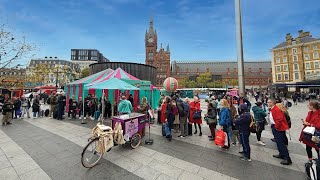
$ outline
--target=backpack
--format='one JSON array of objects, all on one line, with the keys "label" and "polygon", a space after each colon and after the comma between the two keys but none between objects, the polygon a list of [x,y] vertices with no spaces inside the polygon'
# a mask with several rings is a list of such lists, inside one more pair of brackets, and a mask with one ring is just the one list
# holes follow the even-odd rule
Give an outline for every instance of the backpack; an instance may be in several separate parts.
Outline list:
[{"label": "backpack", "polygon": [[287,122],[290,130],[291,127],[291,119],[288,113],[284,113],[284,114]]},{"label": "backpack", "polygon": [[186,102],[183,101],[182,103],[183,107],[184,110],[186,115],[188,115],[190,110],[190,105]]},{"label": "backpack", "polygon": [[292,105],[292,103],[288,101],[287,104],[288,107],[291,107]]}]

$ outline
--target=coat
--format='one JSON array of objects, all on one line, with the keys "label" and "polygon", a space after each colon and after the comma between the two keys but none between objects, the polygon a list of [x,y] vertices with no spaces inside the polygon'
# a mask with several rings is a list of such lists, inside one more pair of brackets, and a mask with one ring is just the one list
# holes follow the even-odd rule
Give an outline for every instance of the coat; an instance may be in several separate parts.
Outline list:
[{"label": "coat", "polygon": [[252,110],[254,114],[254,118],[256,122],[262,122],[266,119],[265,118],[267,115],[264,110],[260,107],[258,106],[254,106],[252,109]]},{"label": "coat", "polygon": [[165,101],[161,106],[161,117],[160,121],[162,124],[166,122],[166,114],[167,104]]},{"label": "coat", "polygon": [[195,111],[199,111],[201,110],[200,106],[200,102],[194,102],[194,101],[190,103],[190,109],[189,122],[191,123],[202,124],[202,120],[201,118],[199,119],[195,119],[194,120],[193,115]]},{"label": "coat", "polygon": [[231,124],[231,118],[230,109],[225,107],[223,107],[220,112],[219,119],[219,125],[224,126],[230,126]]},{"label": "coat", "polygon": [[239,120],[238,118],[235,122],[235,124],[239,130],[240,133],[250,133],[250,126],[251,120],[251,116],[249,112],[244,112],[244,113],[240,115]]},{"label": "coat", "polygon": [[284,114],[277,106],[274,106],[270,111],[272,114],[273,120],[274,118],[275,125],[275,129],[279,131],[285,131],[289,129],[289,127]]},{"label": "coat", "polygon": [[[318,110],[314,112],[313,111],[309,111],[307,117],[306,116],[306,121],[311,124],[311,126],[315,127],[318,130],[320,130],[320,110]],[[310,142],[310,141],[303,140],[303,129],[308,126],[304,126],[304,127],[301,132],[300,135],[299,141],[301,142],[301,141],[305,144],[309,146],[313,147],[317,149],[319,149],[314,142]]]}]

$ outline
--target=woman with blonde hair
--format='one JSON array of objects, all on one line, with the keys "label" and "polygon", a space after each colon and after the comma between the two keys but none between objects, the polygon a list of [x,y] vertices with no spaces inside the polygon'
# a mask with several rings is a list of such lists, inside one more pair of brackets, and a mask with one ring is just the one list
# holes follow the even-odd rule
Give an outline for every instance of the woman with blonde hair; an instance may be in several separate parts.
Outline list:
[{"label": "woman with blonde hair", "polygon": [[221,102],[221,109],[219,117],[219,125],[222,126],[224,133],[225,131],[228,137],[228,146],[225,146],[224,149],[226,149],[226,150],[230,148],[230,142],[232,135],[232,130],[231,126],[232,122],[231,119],[230,106],[227,100],[226,99],[222,99]]},{"label": "woman with blonde hair", "polygon": [[[289,118],[289,112],[288,112],[286,107],[281,103],[277,103],[276,106],[284,113],[286,117],[288,116]],[[287,147],[288,145],[288,139],[286,135],[285,137],[285,143]]]}]

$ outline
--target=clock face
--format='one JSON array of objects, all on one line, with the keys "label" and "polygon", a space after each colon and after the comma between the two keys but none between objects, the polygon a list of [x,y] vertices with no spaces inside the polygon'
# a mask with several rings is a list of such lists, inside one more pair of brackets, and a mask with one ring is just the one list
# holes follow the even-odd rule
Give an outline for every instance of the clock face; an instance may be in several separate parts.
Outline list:
[{"label": "clock face", "polygon": [[148,41],[150,43],[152,43],[154,41],[153,38],[149,38]]}]

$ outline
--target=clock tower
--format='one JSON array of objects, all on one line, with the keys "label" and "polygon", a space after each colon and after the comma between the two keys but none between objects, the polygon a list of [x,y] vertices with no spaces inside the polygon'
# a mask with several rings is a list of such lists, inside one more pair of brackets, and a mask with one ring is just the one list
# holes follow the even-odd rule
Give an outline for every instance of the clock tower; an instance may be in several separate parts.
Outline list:
[{"label": "clock tower", "polygon": [[155,29],[154,28],[153,20],[151,17],[149,29],[147,31],[146,29],[145,37],[145,41],[146,55],[145,64],[153,66],[157,68],[157,73],[156,78],[157,76],[156,86],[161,87],[165,79],[170,76],[170,52],[169,45],[167,45],[166,49],[162,48],[162,43],[160,49],[158,52],[157,45],[157,33]]},{"label": "clock tower", "polygon": [[146,60],[145,62],[146,64],[155,66],[155,62],[157,50],[157,35],[156,31],[153,26],[153,20],[151,17],[149,30],[146,30],[145,37],[146,56]]}]

